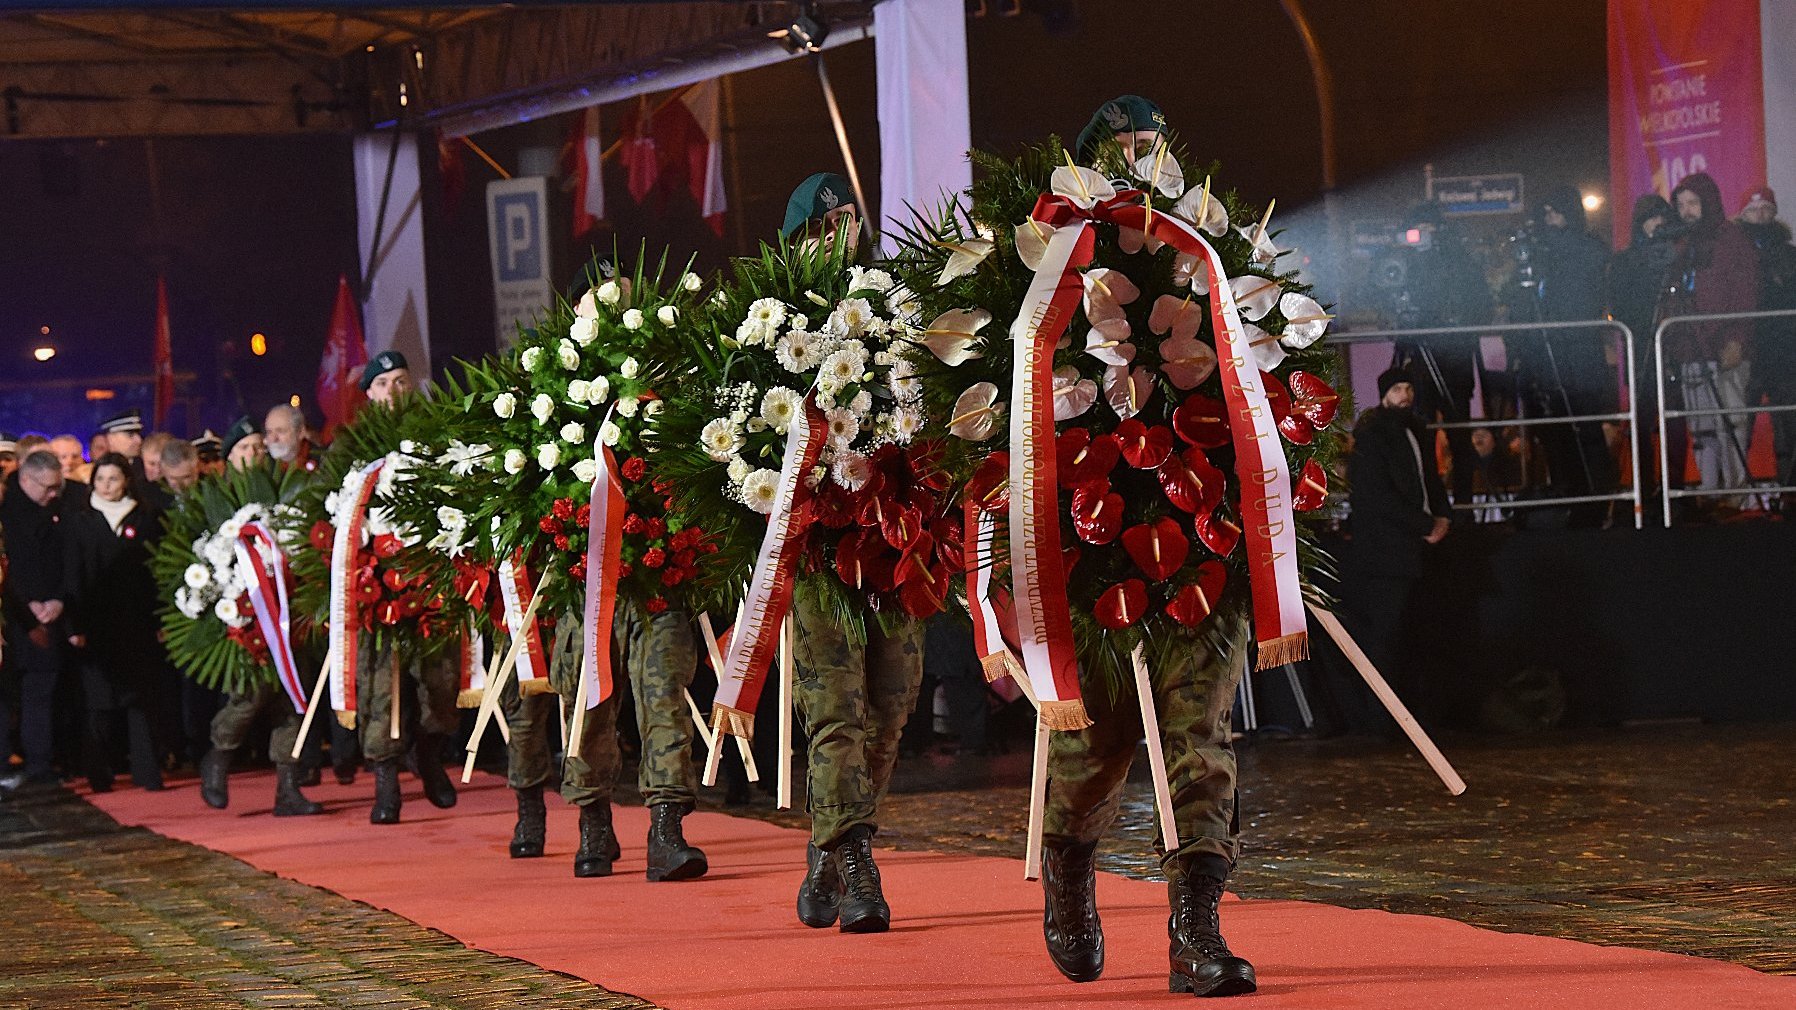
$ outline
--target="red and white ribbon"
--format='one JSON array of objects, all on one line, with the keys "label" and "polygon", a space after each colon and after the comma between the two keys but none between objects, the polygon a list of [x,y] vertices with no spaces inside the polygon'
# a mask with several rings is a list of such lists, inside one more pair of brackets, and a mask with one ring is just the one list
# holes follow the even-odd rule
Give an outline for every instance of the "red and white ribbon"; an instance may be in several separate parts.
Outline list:
[{"label": "red and white ribbon", "polygon": [[247,591],[259,628],[268,646],[278,680],[298,713],[305,713],[308,699],[292,649],[290,608],[287,587],[288,575],[284,556],[274,536],[264,522],[258,520],[242,526],[234,547],[239,569],[251,573]]},{"label": "red and white ribbon", "polygon": [[499,564],[499,584],[503,609],[502,618],[505,632],[510,636],[525,635],[525,643],[516,663],[516,676],[520,692],[533,693],[546,690],[549,674],[545,652],[537,622],[533,619],[524,628],[523,614],[534,596],[528,570],[523,560],[523,553],[520,548]]},{"label": "red and white ribbon", "polygon": [[329,645],[326,668],[332,707],[345,725],[353,725],[356,708],[355,683],[360,626],[360,607],[352,584],[356,561],[360,548],[367,505],[387,460],[383,456],[362,467],[341,491],[332,518],[334,533],[330,566],[330,596],[327,628]]},{"label": "red and white ribbon", "polygon": [[601,442],[595,461],[597,468],[590,491],[581,670],[586,709],[590,711],[609,698],[614,690],[610,645],[621,570],[622,527],[627,514],[627,502],[620,482],[614,454]]},{"label": "red and white ribbon", "polygon": [[978,507],[970,490],[963,498],[964,520],[963,541],[968,547],[965,560],[969,611],[972,618],[975,650],[986,678],[990,683],[999,681],[1013,674],[1009,641],[1015,637],[1015,615],[1008,592],[995,581],[997,516]]},{"label": "red and white ribbon", "polygon": [[478,706],[485,689],[486,677],[483,661],[485,642],[474,621],[470,620],[462,635],[459,650],[459,683],[457,699],[457,706],[463,708],[473,708]]},{"label": "red and white ribbon", "polygon": [[828,427],[823,412],[816,406],[815,391],[807,394],[788,431],[776,496],[736,628],[727,645],[714,706],[742,714],[746,719],[723,719],[722,726],[729,731],[749,726],[779,642],[779,631],[791,604],[797,568],[813,516],[814,497],[806,482],[819,459]]}]

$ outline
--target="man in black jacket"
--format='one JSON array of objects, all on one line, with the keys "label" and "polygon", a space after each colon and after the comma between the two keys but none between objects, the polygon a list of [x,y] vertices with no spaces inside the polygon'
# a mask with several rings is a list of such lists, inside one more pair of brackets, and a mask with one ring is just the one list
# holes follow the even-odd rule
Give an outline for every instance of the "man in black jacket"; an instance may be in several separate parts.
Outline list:
[{"label": "man in black jacket", "polygon": [[[1422,575],[1424,547],[1441,542],[1448,530],[1450,510],[1434,456],[1435,439],[1413,412],[1414,388],[1410,374],[1402,369],[1392,369],[1378,376],[1379,405],[1363,414],[1354,428],[1354,448],[1348,464],[1352,543],[1343,572],[1344,607],[1354,624],[1354,637],[1372,661],[1396,685],[1406,681],[1395,661],[1404,618],[1414,587]],[[1386,724],[1368,694],[1348,717],[1358,730]]]},{"label": "man in black jacket", "polygon": [[5,528],[8,568],[2,596],[10,682],[0,692],[0,762],[14,753],[14,715],[20,720],[17,741],[23,746],[27,782],[53,782],[53,703],[66,649],[74,635],[69,612],[75,558],[65,542],[60,503],[64,482],[60,463],[50,451],[39,448],[23,458],[0,505],[0,527]]},{"label": "man in black jacket", "polygon": [[[1736,221],[1758,250],[1760,289],[1759,308],[1766,311],[1796,309],[1796,246],[1792,246],[1790,226],[1779,220],[1775,192],[1767,185],[1751,191]],[[1796,404],[1796,318],[1777,317],[1758,320],[1753,341],[1753,364],[1746,402],[1756,404],[1765,396],[1774,405]],[[1796,483],[1796,412],[1771,414],[1778,483]]]}]

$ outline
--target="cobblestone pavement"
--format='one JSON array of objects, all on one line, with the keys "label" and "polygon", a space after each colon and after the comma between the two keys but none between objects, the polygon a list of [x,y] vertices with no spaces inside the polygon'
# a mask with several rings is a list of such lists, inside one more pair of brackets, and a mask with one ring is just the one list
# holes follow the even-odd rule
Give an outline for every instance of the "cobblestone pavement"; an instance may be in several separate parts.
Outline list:
[{"label": "cobblestone pavement", "polygon": [[[1463,797],[1451,798],[1410,747],[1370,742],[1259,740],[1243,745],[1241,813],[1246,850],[1231,887],[1246,898],[1286,898],[1441,916],[1495,929],[1716,958],[1773,973],[1796,973],[1796,726],[1732,726],[1579,731],[1531,741],[1450,739],[1441,744],[1471,788]],[[991,759],[912,758],[905,761],[881,820],[880,844],[909,848],[951,849],[1020,858],[1027,813],[1027,754],[1013,753]],[[1151,793],[1141,758],[1118,827],[1101,851],[1101,868],[1144,878],[1157,875]],[[923,791],[931,780],[950,784],[946,790]],[[763,799],[752,810],[773,818]]]},{"label": "cobblestone pavement", "polygon": [[649,1008],[652,1004],[523,962],[473,950],[444,934],[326,891],[268,875],[232,858],[118,823],[67,792],[24,793],[0,804],[0,946],[6,966],[0,973],[0,1008],[379,1008],[386,1010],[536,1006],[598,1010]]}]

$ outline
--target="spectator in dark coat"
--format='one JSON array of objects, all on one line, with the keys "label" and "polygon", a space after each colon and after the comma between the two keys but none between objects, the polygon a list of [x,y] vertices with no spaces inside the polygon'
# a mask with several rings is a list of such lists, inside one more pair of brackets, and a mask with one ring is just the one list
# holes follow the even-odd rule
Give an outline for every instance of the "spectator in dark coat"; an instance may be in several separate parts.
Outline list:
[{"label": "spectator in dark coat", "polygon": [[77,637],[75,665],[81,674],[88,719],[84,754],[90,786],[99,792],[112,788],[117,723],[125,722],[131,776],[134,784],[147,789],[163,788],[150,716],[160,677],[160,650],[157,640],[158,589],[149,569],[152,546],[160,534],[161,516],[129,495],[133,481],[132,463],[122,455],[108,454],[95,463],[91,481],[92,493],[87,508],[68,510],[68,532],[78,555],[79,586],[74,621],[86,634]]},{"label": "spectator in dark coat", "polygon": [[1639,410],[1640,451],[1645,453],[1652,443],[1658,419],[1657,363],[1653,340],[1659,302],[1667,286],[1670,267],[1676,255],[1679,226],[1674,226],[1675,215],[1667,201],[1654,192],[1637,197],[1632,211],[1630,244],[1612,258],[1609,271],[1609,303],[1612,317],[1628,327],[1634,336],[1635,360],[1635,387],[1630,393]]},{"label": "spectator in dark coat", "polygon": [[0,589],[8,651],[8,682],[0,688],[0,761],[14,753],[15,741],[23,748],[25,779],[30,782],[54,782],[54,699],[72,634],[70,607],[77,575],[64,526],[60,498],[64,484],[60,462],[45,448],[27,453],[0,503],[0,526],[5,530],[8,568],[4,588]]},{"label": "spectator in dark coat", "polygon": [[[1750,193],[1737,221],[1758,252],[1760,309],[1768,311],[1796,309],[1796,252],[1790,227],[1779,219],[1775,193],[1767,185]],[[1754,331],[1752,382],[1748,388],[1747,403],[1757,404],[1764,398],[1777,405],[1796,405],[1796,317],[1760,319]],[[1771,413],[1779,484],[1796,484],[1796,412]]]}]

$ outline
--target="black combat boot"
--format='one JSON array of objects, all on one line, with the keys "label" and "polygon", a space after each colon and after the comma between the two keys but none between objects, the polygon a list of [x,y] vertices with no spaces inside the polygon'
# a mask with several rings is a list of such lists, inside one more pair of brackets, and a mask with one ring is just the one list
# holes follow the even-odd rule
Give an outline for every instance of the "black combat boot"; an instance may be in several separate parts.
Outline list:
[{"label": "black combat boot", "polygon": [[324,807],[304,796],[299,783],[300,775],[298,766],[292,763],[283,763],[276,766],[277,783],[273,813],[276,817],[316,815],[323,812]]},{"label": "black combat boot", "polygon": [[1168,861],[1166,868],[1169,884],[1170,992],[1188,992],[1198,996],[1225,996],[1252,993],[1257,987],[1254,968],[1248,961],[1232,954],[1220,932],[1219,905],[1226,881],[1213,873],[1214,867],[1200,867],[1199,857],[1185,856]]},{"label": "black combat boot", "polygon": [[441,736],[420,733],[413,748],[417,774],[421,780],[426,798],[432,805],[442,809],[455,807],[457,800],[457,793],[443,766],[441,755]]},{"label": "black combat boot", "polygon": [[843,885],[833,857],[812,843],[807,843],[807,872],[802,880],[797,899],[797,915],[802,924],[812,928],[826,928],[836,922],[843,893]]},{"label": "black combat boot", "polygon": [[704,875],[708,869],[708,860],[701,850],[687,843],[683,835],[682,821],[687,812],[683,804],[668,802],[650,806],[651,822],[647,839],[647,879],[651,881],[674,881],[690,879]]},{"label": "black combat boot", "polygon": [[514,790],[517,804],[517,819],[509,850],[511,858],[530,858],[541,857],[544,853],[546,834],[546,813],[543,784],[531,786]]},{"label": "black combat boot", "polygon": [[370,814],[370,822],[374,824],[393,824],[399,822],[402,800],[398,779],[399,763],[397,759],[369,762],[375,781],[375,798]]},{"label": "black combat boot", "polygon": [[234,750],[213,747],[205,754],[200,762],[201,796],[206,804],[215,809],[224,809],[228,807],[229,800],[228,779],[230,767],[234,756]]},{"label": "black combat boot", "polygon": [[841,932],[856,933],[884,932],[889,928],[891,912],[882,892],[880,876],[871,849],[871,839],[876,829],[868,825],[857,825],[849,830],[829,851],[842,884],[843,894],[839,908]]},{"label": "black combat boot", "polygon": [[342,764],[333,764],[333,773],[336,780],[340,785],[353,785],[357,776],[357,762],[352,761]]},{"label": "black combat boot", "polygon": [[575,856],[574,875],[581,878],[604,877],[612,874],[613,863],[621,852],[613,833],[610,803],[605,800],[597,800],[580,807],[580,843]]},{"label": "black combat boot", "polygon": [[1100,978],[1104,966],[1105,944],[1095,896],[1095,842],[1043,841],[1041,877],[1045,900],[1043,929],[1048,953],[1055,966],[1072,982],[1089,982]]}]

